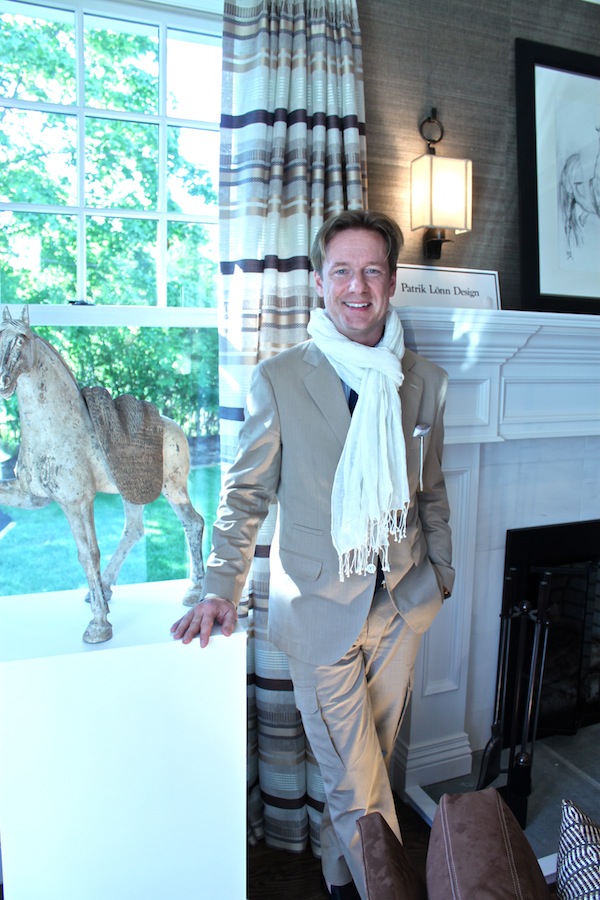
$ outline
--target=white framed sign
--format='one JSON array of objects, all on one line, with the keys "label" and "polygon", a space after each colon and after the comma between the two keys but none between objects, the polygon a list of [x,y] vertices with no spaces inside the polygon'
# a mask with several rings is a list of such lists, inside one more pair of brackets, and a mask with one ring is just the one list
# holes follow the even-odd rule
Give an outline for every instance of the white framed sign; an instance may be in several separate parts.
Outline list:
[{"label": "white framed sign", "polygon": [[498,272],[492,271],[401,264],[397,266],[397,274],[396,289],[391,301],[394,306],[414,306],[491,309],[501,309]]}]

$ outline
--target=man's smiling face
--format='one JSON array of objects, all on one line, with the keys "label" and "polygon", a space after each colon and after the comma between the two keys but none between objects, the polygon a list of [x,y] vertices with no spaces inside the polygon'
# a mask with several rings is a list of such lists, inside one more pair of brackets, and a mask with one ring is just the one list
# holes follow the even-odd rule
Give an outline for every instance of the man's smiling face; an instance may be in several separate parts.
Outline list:
[{"label": "man's smiling face", "polygon": [[344,230],[336,234],[328,243],[322,273],[314,272],[317,294],[324,299],[325,310],[339,332],[353,341],[370,346],[375,346],[383,334],[390,296],[395,292],[396,272],[390,273],[387,257],[387,248],[385,238],[377,232],[361,228]]}]

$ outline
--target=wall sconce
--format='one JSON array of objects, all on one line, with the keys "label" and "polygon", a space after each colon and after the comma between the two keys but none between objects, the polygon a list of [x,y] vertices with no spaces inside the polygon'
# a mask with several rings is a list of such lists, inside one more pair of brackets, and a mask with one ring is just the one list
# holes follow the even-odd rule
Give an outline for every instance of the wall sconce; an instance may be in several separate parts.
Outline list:
[{"label": "wall sconce", "polygon": [[440,259],[442,244],[450,240],[445,235],[445,229],[454,229],[457,234],[472,229],[472,161],[465,159],[453,159],[436,156],[435,145],[443,139],[444,130],[436,115],[434,107],[430,116],[421,123],[419,130],[428,147],[428,152],[411,162],[411,227],[412,231],[422,228],[426,229],[423,240],[425,258]]}]

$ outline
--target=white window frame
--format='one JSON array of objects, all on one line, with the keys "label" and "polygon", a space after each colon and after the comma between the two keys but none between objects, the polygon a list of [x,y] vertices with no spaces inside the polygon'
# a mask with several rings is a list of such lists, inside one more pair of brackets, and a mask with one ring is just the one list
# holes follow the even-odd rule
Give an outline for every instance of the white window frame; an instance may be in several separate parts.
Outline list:
[{"label": "white window frame", "polygon": [[[31,326],[74,326],[107,327],[135,326],[144,327],[207,328],[216,329],[218,325],[218,308],[147,306],[65,305],[47,304],[28,304]],[[223,0],[122,0],[24,0],[37,6],[86,12],[94,15],[103,14],[123,20],[158,25],[164,50],[167,27],[182,30],[200,30],[220,41],[222,30]],[[0,203],[0,210],[52,213],[58,211],[62,212],[65,208],[46,205]],[[206,224],[218,224],[218,214],[203,216],[167,213],[160,213],[171,221],[178,219]],[[85,270],[79,255],[85,253],[84,241],[78,241],[78,278],[85,277]],[[15,319],[21,316],[23,304],[4,304]],[[187,126],[189,120],[168,117],[169,125]],[[71,209],[88,210],[80,196],[80,206]],[[47,104],[49,111],[63,111],[64,107],[53,107]],[[160,65],[165,66],[165,52],[160,54]],[[85,284],[78,284],[82,291],[77,296],[85,296]],[[144,218],[156,218],[151,212],[144,211]],[[213,123],[204,123],[218,131],[220,125]],[[155,121],[158,117],[144,117],[142,121]],[[119,210],[119,215],[127,216],[127,210]],[[94,213],[102,214],[103,210],[94,208]],[[30,109],[33,105],[23,103],[23,107]],[[94,110],[94,114],[102,115],[102,110]]]},{"label": "white window frame", "polygon": [[[155,25],[159,28],[159,39],[164,52],[167,27],[185,30],[198,30],[220,42],[222,31],[223,0],[117,0],[37,0],[22,0],[40,7],[59,8],[79,14],[106,15],[117,19]],[[157,267],[158,295],[161,306],[107,306],[43,305],[31,304],[29,308],[32,325],[68,326],[73,325],[108,326],[141,326],[207,328],[216,328],[218,324],[218,312],[217,308],[166,307],[166,290],[161,290],[160,281],[166,282],[166,274],[159,260]],[[175,219],[210,225],[218,224],[218,214],[203,216],[144,211],[143,218],[159,220],[159,227],[166,228],[167,219],[171,221]],[[16,204],[0,203],[0,210],[13,210],[17,212],[38,212],[50,214],[64,211],[66,207],[37,204]],[[80,239],[77,248],[78,296],[85,297],[85,242]],[[165,122],[166,118],[163,102],[157,116],[131,116],[145,122]],[[40,108],[50,112],[62,112],[65,108],[46,104],[36,104],[34,108]],[[184,127],[190,124],[189,120],[168,117],[169,124]],[[83,202],[83,193],[80,191],[80,205],[68,209],[74,212],[90,211]],[[16,108],[32,109],[32,104],[11,100],[10,105]],[[94,109],[94,115],[114,118],[114,113]],[[162,51],[159,56],[159,67],[166,66],[166,54]],[[219,123],[203,123],[207,129],[219,130]],[[131,211],[119,210],[118,215],[124,218],[133,215]],[[11,305],[11,314],[20,313],[21,306]],[[92,213],[102,215],[107,210],[94,208]],[[77,116],[83,116],[84,109],[77,107]],[[7,105],[6,101],[0,98],[0,105]]]}]

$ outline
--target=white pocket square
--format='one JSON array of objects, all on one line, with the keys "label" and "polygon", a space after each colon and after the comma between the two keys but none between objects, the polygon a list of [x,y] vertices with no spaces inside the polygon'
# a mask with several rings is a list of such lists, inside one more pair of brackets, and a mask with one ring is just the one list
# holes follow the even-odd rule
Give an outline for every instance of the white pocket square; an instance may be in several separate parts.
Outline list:
[{"label": "white pocket square", "polygon": [[427,435],[431,429],[430,425],[421,424],[417,424],[413,432],[413,437],[419,437],[421,438]]},{"label": "white pocket square", "polygon": [[413,432],[413,437],[420,438],[420,455],[419,490],[423,491],[423,466],[424,462],[423,455],[423,447],[424,437],[431,431],[431,425],[417,424]]}]

